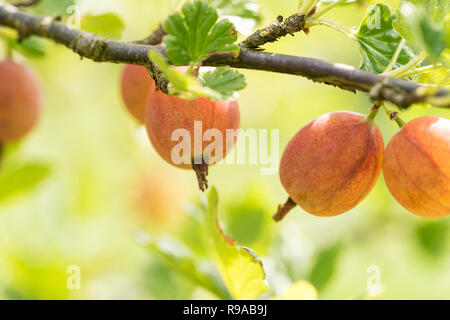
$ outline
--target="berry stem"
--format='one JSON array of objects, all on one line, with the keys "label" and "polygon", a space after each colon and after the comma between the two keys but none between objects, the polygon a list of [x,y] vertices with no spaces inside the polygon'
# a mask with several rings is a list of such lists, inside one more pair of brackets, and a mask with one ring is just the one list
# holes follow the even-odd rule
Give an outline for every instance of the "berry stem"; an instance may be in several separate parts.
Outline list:
[{"label": "berry stem", "polygon": [[290,196],[285,203],[284,205],[279,205],[278,208],[277,212],[273,217],[273,219],[277,222],[281,221],[293,208],[297,206],[297,205]]}]

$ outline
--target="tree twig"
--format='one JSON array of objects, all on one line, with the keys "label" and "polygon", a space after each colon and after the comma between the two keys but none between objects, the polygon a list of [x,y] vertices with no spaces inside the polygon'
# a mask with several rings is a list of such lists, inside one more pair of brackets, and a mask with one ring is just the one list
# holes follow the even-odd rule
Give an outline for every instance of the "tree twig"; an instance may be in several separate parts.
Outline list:
[{"label": "tree twig", "polygon": [[[202,63],[206,66],[222,66],[227,65],[231,67],[275,72],[302,76],[317,82],[333,85],[351,91],[357,90],[369,93],[374,100],[386,100],[392,102],[401,108],[405,108],[415,102],[422,102],[431,97],[416,93],[423,86],[411,82],[364,71],[347,65],[327,62],[317,59],[264,52],[242,48],[238,57],[225,53],[215,53]],[[5,4],[0,4],[0,25],[7,26],[17,30],[22,38],[33,35],[48,38],[69,48],[83,57],[99,62],[107,62],[143,65],[152,68],[152,64],[148,55],[150,50],[158,50],[161,54],[166,55],[165,48],[158,46],[153,46],[110,40],[85,31],[78,30],[68,27],[64,22],[54,21],[48,17],[42,17],[24,12],[11,5]],[[445,98],[436,100],[445,102],[440,106],[450,108],[450,104],[445,103],[450,95],[448,90],[442,89],[433,93],[432,98]]]}]

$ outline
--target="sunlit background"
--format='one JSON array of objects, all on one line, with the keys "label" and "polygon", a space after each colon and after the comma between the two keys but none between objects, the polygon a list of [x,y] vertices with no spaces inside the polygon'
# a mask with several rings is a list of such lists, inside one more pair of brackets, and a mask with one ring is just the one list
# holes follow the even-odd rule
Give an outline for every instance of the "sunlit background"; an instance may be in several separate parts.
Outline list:
[{"label": "sunlit background", "polygon": [[[188,215],[200,195],[193,172],[172,167],[163,161],[151,147],[144,129],[137,125],[125,110],[119,91],[119,82],[122,65],[96,63],[80,57],[64,47],[46,41],[46,57],[26,59],[17,54],[14,58],[32,67],[38,75],[43,93],[43,113],[38,127],[18,145],[9,146],[0,174],[0,299],[213,299],[217,297],[138,241],[141,230],[153,237],[175,239],[194,252],[198,265],[212,260],[209,252],[198,245],[198,227]],[[373,191],[362,203],[348,213],[332,218],[317,218],[296,207],[280,224],[270,218],[287,196],[277,175],[261,175],[261,165],[218,165],[210,169],[209,181],[219,190],[219,215],[224,230],[240,244],[253,249],[263,262],[271,292],[264,297],[279,296],[292,284],[300,280],[308,280],[317,288],[319,299],[356,299],[367,298],[395,299],[450,298],[450,219],[426,220],[409,213],[393,200],[381,176]],[[329,111],[346,110],[368,113],[371,104],[366,94],[356,94],[294,76],[243,70],[249,84],[239,97],[242,129],[279,129],[280,141],[279,157],[290,138],[304,125],[316,117]],[[360,58],[356,43],[336,31],[316,26],[308,36],[302,33],[265,46],[268,51],[312,57],[357,66]],[[169,0],[79,0],[83,13],[118,12],[127,25],[122,40],[134,40],[146,37],[173,8]],[[258,0],[266,25],[279,15],[288,16],[297,9],[297,0]],[[357,26],[365,12],[367,6],[349,5],[329,13],[328,17],[348,27]],[[450,118],[449,110],[417,106],[400,113],[404,121],[427,115],[437,115]],[[381,112],[376,121],[383,133],[386,144],[397,129],[396,125]],[[81,273],[81,288],[67,287],[69,266],[79,266]],[[376,275],[381,282],[382,291],[371,296],[367,288]],[[389,1],[394,9],[399,1]]]}]

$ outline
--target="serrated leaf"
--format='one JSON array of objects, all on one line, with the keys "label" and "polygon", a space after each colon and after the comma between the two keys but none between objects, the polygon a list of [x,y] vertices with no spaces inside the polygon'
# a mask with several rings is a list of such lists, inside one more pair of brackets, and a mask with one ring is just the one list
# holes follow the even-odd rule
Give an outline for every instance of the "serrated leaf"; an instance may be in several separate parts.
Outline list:
[{"label": "serrated leaf", "polygon": [[180,65],[197,64],[213,52],[231,52],[237,54],[239,49],[237,45],[233,44],[237,39],[237,35],[233,28],[233,24],[226,19],[217,22],[219,17],[217,11],[207,3],[201,0],[195,0],[192,2],[186,2],[182,8],[182,14],[177,12],[168,17],[164,23],[164,28],[168,34],[163,39],[169,59],[176,65]]},{"label": "serrated leaf", "polygon": [[40,184],[50,173],[50,168],[44,165],[30,164],[26,164],[16,168],[3,171],[0,175],[0,200],[2,200],[28,192],[32,190]]},{"label": "serrated leaf", "polygon": [[309,281],[320,291],[330,282],[335,271],[338,257],[341,250],[341,245],[342,244],[338,243],[320,252],[317,257],[309,277]]},{"label": "serrated leaf", "polygon": [[30,8],[35,13],[41,15],[48,15],[52,16],[69,14],[68,10],[70,6],[76,5],[76,0],[41,0]]},{"label": "serrated leaf", "polygon": [[175,69],[170,67],[168,63],[164,57],[156,51],[152,50],[149,54],[150,59],[153,61],[164,74],[170,83],[169,90],[169,94],[178,96],[184,99],[195,99],[199,97],[206,97],[217,100],[221,99],[221,95],[217,92],[207,87],[203,87],[194,77],[188,74],[184,74],[180,72]]},{"label": "serrated leaf", "polygon": [[[398,33],[394,28],[392,24],[395,17],[391,12],[388,6],[381,4],[377,4],[369,9],[360,26],[356,34],[357,42],[361,50],[362,56],[362,61],[361,68],[367,71],[381,73],[385,71],[402,39]],[[409,62],[414,55],[410,48],[404,45],[393,68],[399,67]]]},{"label": "serrated leaf", "polygon": [[28,37],[18,44],[17,48],[25,55],[33,57],[44,57],[46,54],[46,44],[44,40],[44,39],[35,36],[32,36]]},{"label": "serrated leaf", "polygon": [[228,290],[234,299],[255,299],[269,290],[265,278],[265,274],[262,263],[251,249],[240,246],[231,238],[224,233],[221,228],[218,217],[218,192],[213,186],[208,192],[204,204],[204,211],[207,224],[206,225],[207,233],[210,240],[211,250],[213,253],[223,280]]},{"label": "serrated leaf", "polygon": [[213,71],[209,71],[202,74],[199,78],[200,83],[205,87],[208,87],[222,95],[221,99],[224,100],[234,96],[235,91],[241,90],[245,88],[246,84],[245,77],[237,71],[232,69],[227,66],[217,68]]},{"label": "serrated leaf", "polygon": [[106,13],[98,15],[93,15],[89,14],[84,16],[81,21],[81,29],[105,37],[112,39],[120,39],[124,30],[125,25],[122,19],[118,14],[114,13]]}]

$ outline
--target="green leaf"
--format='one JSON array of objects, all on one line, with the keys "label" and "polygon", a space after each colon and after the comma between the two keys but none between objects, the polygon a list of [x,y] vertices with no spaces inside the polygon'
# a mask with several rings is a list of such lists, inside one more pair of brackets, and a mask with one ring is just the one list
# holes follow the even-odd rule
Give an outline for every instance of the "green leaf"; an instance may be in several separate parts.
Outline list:
[{"label": "green leaf", "polygon": [[261,22],[261,14],[259,6],[256,4],[254,0],[208,0],[209,3],[218,10],[221,16],[236,16],[241,18],[254,20],[256,24],[257,23]]},{"label": "green leaf", "polygon": [[46,54],[46,50],[47,50],[45,41],[41,38],[34,36],[30,36],[19,43],[17,48],[25,55],[33,57],[44,57]]},{"label": "green leaf", "polygon": [[81,29],[105,37],[112,39],[120,39],[124,30],[125,25],[122,19],[118,14],[114,13],[106,13],[98,15],[93,15],[89,14],[84,16],[81,21]]},{"label": "green leaf", "polygon": [[149,54],[150,58],[158,67],[164,74],[170,83],[169,94],[176,95],[184,99],[195,99],[203,96],[208,97],[212,99],[220,99],[221,95],[217,92],[206,87],[201,86],[197,79],[192,76],[188,74],[184,74],[180,72],[173,68],[171,68],[165,58],[155,50],[151,50]]},{"label": "green leaf", "polygon": [[[362,56],[362,61],[361,68],[367,71],[381,73],[385,71],[402,39],[398,33],[394,28],[392,24],[395,17],[391,12],[388,6],[381,4],[377,4],[369,9],[360,26],[356,34],[357,42],[361,50]],[[393,68],[399,67],[409,62],[414,55],[412,51],[404,45]]]},{"label": "green leaf", "polygon": [[11,29],[10,30],[6,29],[2,29],[0,32],[0,38],[4,38],[7,43],[9,48],[18,51],[22,54],[30,58],[43,57],[45,56],[47,48],[45,40],[36,36],[30,36],[24,39],[19,43],[17,40],[17,36],[16,32]]},{"label": "green leaf", "polygon": [[448,237],[450,233],[450,227],[447,221],[432,221],[430,222],[426,222],[418,226],[416,232],[417,238],[422,249],[426,252],[432,256],[438,257],[447,252]]},{"label": "green leaf", "polygon": [[228,236],[221,230],[218,218],[218,192],[213,186],[208,192],[204,204],[204,211],[207,224],[206,226],[208,237],[210,240],[211,250],[214,255],[224,282],[228,290],[234,299],[255,299],[269,290],[265,278],[265,274],[262,263],[251,249],[240,246],[233,239]]},{"label": "green leaf", "polygon": [[404,2],[398,10],[397,17],[393,23],[396,30],[407,40],[412,44],[424,50],[429,54],[431,59],[436,62],[440,59],[440,55],[446,48],[446,30],[444,27],[443,13],[448,12],[449,2],[445,4],[439,0],[427,0],[424,2],[419,2],[415,1],[417,5],[415,5],[411,2]]},{"label": "green leaf", "polygon": [[234,96],[235,91],[244,89],[246,85],[245,77],[237,71],[232,69],[227,66],[217,68],[213,71],[209,71],[202,74],[199,78],[200,83],[205,87],[208,87],[218,92],[223,96],[220,98],[224,100]]},{"label": "green leaf", "polygon": [[0,175],[0,200],[4,200],[30,191],[37,187],[50,173],[50,168],[44,165],[30,164],[26,164],[17,168],[3,171]]},{"label": "green leaf", "polygon": [[182,14],[177,12],[168,17],[164,23],[164,28],[168,34],[163,39],[169,59],[176,65],[198,64],[210,54],[214,52],[231,52],[237,55],[239,47],[233,43],[237,40],[237,35],[233,28],[233,24],[226,19],[217,22],[219,16],[216,10],[203,0],[195,0],[192,2],[186,2],[182,8]]},{"label": "green leaf", "polygon": [[316,260],[309,277],[310,282],[320,291],[325,288],[325,287],[329,282],[331,280],[336,268],[338,257],[341,250],[341,244],[337,243],[319,253]]},{"label": "green leaf", "polygon": [[68,9],[69,7],[75,5],[75,0],[41,0],[30,8],[35,13],[41,15],[48,15],[52,16],[59,15],[65,15],[69,14]]}]

